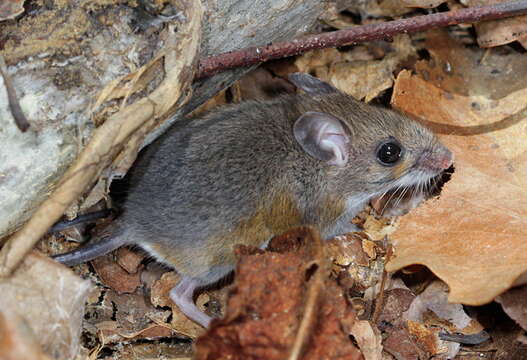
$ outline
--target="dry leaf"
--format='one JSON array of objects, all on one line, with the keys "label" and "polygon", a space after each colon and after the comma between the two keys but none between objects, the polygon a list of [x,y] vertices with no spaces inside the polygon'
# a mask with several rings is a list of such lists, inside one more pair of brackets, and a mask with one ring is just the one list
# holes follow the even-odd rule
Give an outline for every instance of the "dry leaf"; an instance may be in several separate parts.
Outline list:
[{"label": "dry leaf", "polygon": [[[154,306],[164,307],[169,306],[172,310],[172,319],[170,324],[173,330],[181,334],[194,339],[205,332],[205,329],[185,316],[178,307],[169,297],[169,291],[179,282],[180,277],[173,272],[168,272],[163,274],[161,278],[152,285],[151,292],[151,301]],[[196,302],[202,311],[206,309],[203,306],[205,294],[201,294],[201,299],[198,298]]]},{"label": "dry leaf", "polygon": [[[295,64],[301,72],[315,73],[317,77],[332,84],[340,90],[358,99],[363,99],[367,102],[376,97],[383,91],[391,87],[393,83],[393,72],[397,66],[415,52],[408,35],[395,36],[392,46],[394,51],[389,53],[380,60],[374,60],[371,54],[363,57],[363,53],[357,50],[366,49],[362,46],[348,53],[342,53],[335,49],[320,50],[307,53],[296,60]],[[323,57],[317,56],[322,53]]]},{"label": "dry leaf", "polygon": [[[493,47],[506,44],[518,40],[523,41],[527,41],[527,16],[518,16],[510,18],[488,21],[479,22],[475,24],[476,31],[478,36],[477,40],[480,47]],[[477,6],[481,6],[502,3],[509,0],[465,0],[464,3],[470,7]]]},{"label": "dry leaf", "polygon": [[352,325],[351,332],[359,346],[365,360],[377,360],[382,359],[382,339],[380,334],[377,330],[373,328],[369,322],[370,321],[363,320],[357,321]]},{"label": "dry leaf", "polygon": [[476,332],[484,330],[477,322],[472,320],[465,312],[462,305],[447,302],[448,288],[440,281],[434,281],[421,293],[412,301],[408,310],[403,317],[408,320],[408,328],[410,333],[414,335],[426,351],[432,354],[448,353],[448,358],[454,358],[458,352],[460,347],[459,343],[439,341],[438,334],[440,329],[444,329],[449,333],[465,333],[465,329]]},{"label": "dry leaf", "polygon": [[426,358],[423,350],[418,347],[410,334],[406,328],[401,328],[391,331],[383,342],[384,350],[393,356],[397,360],[418,360],[422,358]]},{"label": "dry leaf", "polygon": [[112,255],[105,255],[107,256],[102,256],[95,259],[91,262],[100,278],[103,283],[120,294],[127,293],[133,293],[140,286],[140,272],[132,273],[128,272],[112,259]]},{"label": "dry leaf", "polygon": [[[426,33],[425,49],[430,53],[432,59],[428,61],[419,61],[416,65],[416,72],[425,80],[449,93],[476,97],[481,96],[491,99],[497,100],[504,97],[514,91],[524,89],[527,85],[527,57],[517,53],[507,47],[498,49],[480,49],[473,47],[468,48],[452,37],[444,30],[432,30]],[[478,103],[474,103],[475,110],[477,110]]]},{"label": "dry leaf", "polygon": [[527,330],[527,287],[523,285],[523,287],[511,289],[505,293],[497,297],[496,301],[500,303],[504,311],[514,320],[525,330]]},{"label": "dry leaf", "polygon": [[402,218],[399,230],[393,236],[397,256],[387,264],[387,270],[393,271],[411,264],[424,264],[451,287],[450,301],[476,305],[488,302],[511,286],[514,282],[527,268],[527,178],[527,144],[525,140],[526,125],[524,109],[527,105],[527,89],[518,90],[499,100],[491,100],[482,96],[472,97],[448,93],[407,71],[402,71],[397,79],[392,100],[394,106],[413,115],[426,119],[426,123],[436,131],[445,145],[451,149],[456,157],[455,164],[456,170],[450,182],[446,184],[439,199],[429,201],[409,215]]}]

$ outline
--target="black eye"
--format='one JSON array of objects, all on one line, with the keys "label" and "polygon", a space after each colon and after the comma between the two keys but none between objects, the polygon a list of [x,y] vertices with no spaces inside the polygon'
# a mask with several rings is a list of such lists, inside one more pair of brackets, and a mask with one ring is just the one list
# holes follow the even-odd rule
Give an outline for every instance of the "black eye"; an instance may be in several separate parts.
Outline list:
[{"label": "black eye", "polygon": [[381,164],[385,166],[389,166],[393,165],[398,162],[402,154],[402,150],[400,145],[396,141],[392,140],[388,140],[388,141],[379,145],[376,155],[378,160]]}]

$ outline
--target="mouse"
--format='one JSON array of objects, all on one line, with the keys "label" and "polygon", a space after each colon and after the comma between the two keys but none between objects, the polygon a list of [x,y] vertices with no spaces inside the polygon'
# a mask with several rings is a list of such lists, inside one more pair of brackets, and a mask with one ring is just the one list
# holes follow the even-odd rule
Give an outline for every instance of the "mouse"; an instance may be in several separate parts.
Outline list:
[{"label": "mouse", "polygon": [[323,239],[358,230],[351,220],[372,199],[394,191],[411,188],[417,198],[421,190],[452,165],[454,156],[431,131],[416,121],[396,111],[363,103],[340,91],[328,83],[306,73],[292,73],[288,78],[301,92],[262,101],[253,100],[225,106],[180,126],[173,126],[140,154],[129,174],[129,187],[118,218],[112,221],[111,235],[65,254],[55,256],[56,260],[68,265],[74,265],[107,253],[119,247],[130,245],[140,247],[159,262],[176,270],[182,278],[170,292],[170,297],[186,316],[205,327],[210,324],[211,318],[196,306],[193,299],[196,289],[215,283],[233,271],[235,264],[234,248],[239,244],[264,248],[271,238],[297,226],[310,225],[318,229]]}]

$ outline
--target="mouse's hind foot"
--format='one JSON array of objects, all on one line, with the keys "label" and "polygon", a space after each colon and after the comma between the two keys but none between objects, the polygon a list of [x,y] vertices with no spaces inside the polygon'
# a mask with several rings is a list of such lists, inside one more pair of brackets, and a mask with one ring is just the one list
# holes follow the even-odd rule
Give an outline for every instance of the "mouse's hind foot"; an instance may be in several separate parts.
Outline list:
[{"label": "mouse's hind foot", "polygon": [[198,281],[188,277],[183,277],[180,281],[170,292],[170,297],[172,300],[186,316],[206,328],[208,327],[212,319],[212,318],[201,311],[194,302],[193,297],[195,290],[202,284]]}]

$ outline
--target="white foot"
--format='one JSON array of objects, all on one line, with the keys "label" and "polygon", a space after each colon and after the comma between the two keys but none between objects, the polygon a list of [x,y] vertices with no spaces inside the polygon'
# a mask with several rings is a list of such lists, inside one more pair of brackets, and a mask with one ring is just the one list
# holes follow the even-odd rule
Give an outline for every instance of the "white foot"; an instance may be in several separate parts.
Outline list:
[{"label": "white foot", "polygon": [[170,292],[170,297],[183,313],[192,320],[207,328],[211,322],[212,318],[201,311],[195,304],[193,300],[194,291],[200,284],[199,282],[190,278],[183,277],[180,281]]}]

